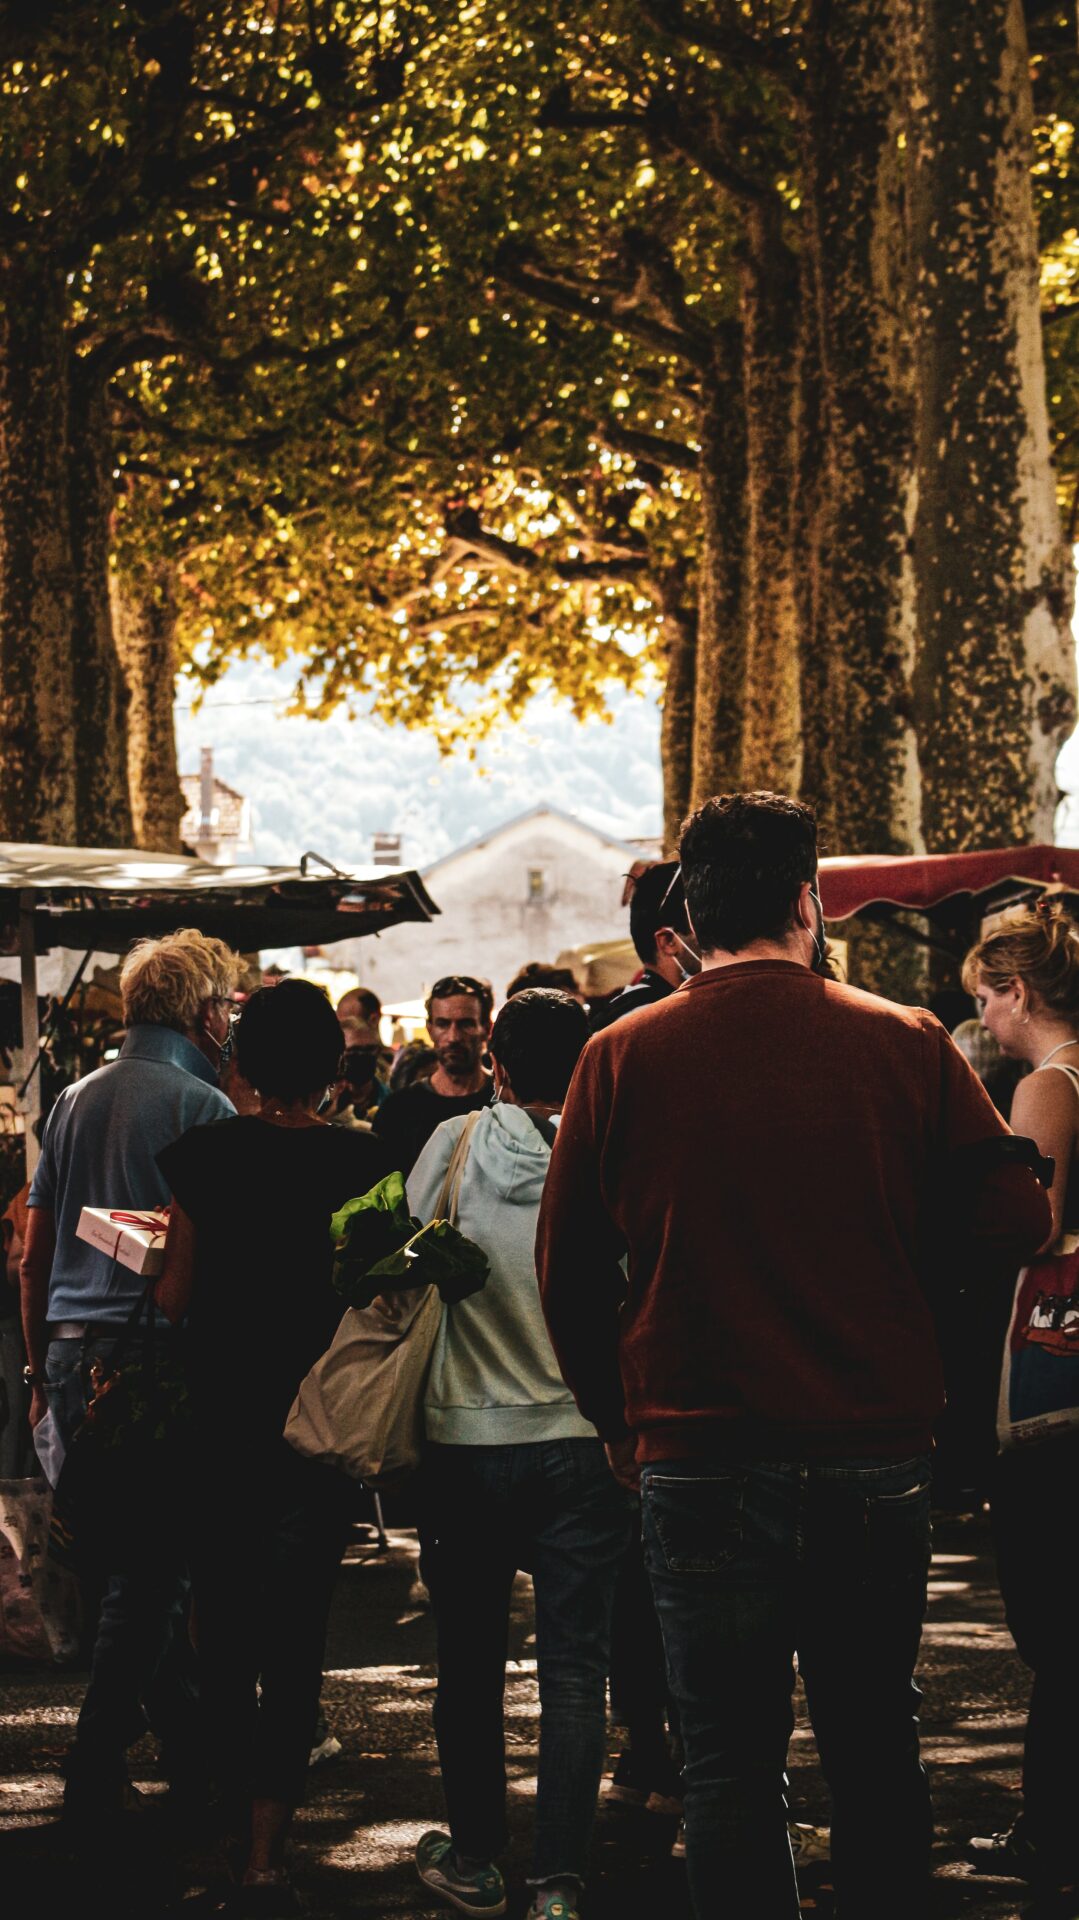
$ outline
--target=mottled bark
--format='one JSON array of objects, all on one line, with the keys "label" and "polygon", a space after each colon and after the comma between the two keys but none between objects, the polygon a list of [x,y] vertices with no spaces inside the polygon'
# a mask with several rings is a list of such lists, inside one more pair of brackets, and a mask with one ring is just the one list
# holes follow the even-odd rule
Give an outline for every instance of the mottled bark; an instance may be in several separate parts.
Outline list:
[{"label": "mottled bark", "polygon": [[180,827],[186,805],[180,787],[173,711],[176,667],[176,608],[172,570],[164,564],[137,575],[113,576],[113,625],[129,696],[127,716],[128,775],[135,846],[169,853],[180,850]]},{"label": "mottled bark", "polygon": [[707,381],[702,411],[699,477],[701,505],[696,686],[690,800],[695,807],[710,796],[737,788],[742,783],[746,649],[746,442],[741,329],[732,328],[717,336],[712,374]]},{"label": "mottled bark", "polygon": [[0,839],[66,844],[75,838],[76,814],[69,636],[73,583],[65,474],[68,437],[69,360],[64,325],[62,276],[36,274],[1,259],[0,322]]},{"label": "mottled bark", "polygon": [[803,713],[805,728],[804,794],[820,806],[830,842],[845,851],[910,852],[921,847],[918,764],[912,717],[913,611],[907,552],[913,467],[911,370],[906,342],[906,272],[900,151],[902,101],[893,58],[893,22],[877,0],[818,1],[807,35],[807,83],[801,104],[800,131],[806,211],[806,289],[803,310],[800,483],[811,495],[803,504],[807,581],[801,592]]},{"label": "mottled bark", "polygon": [[127,690],[113,632],[109,587],[110,528],[113,507],[112,452],[106,393],[91,364],[74,365],[70,415],[69,484],[74,583],[70,639],[75,726],[76,805],[76,843],[94,846],[130,846],[132,825],[127,766]]},{"label": "mottled bark", "polygon": [[677,849],[681,825],[690,808],[697,659],[698,619],[695,585],[687,578],[688,568],[683,564],[667,568],[656,582],[663,617],[664,639],[664,682],[660,742],[663,789],[663,835],[665,852],[669,855]]},{"label": "mottled bark", "polygon": [[918,629],[914,692],[922,776],[924,839],[933,852],[1051,837],[1056,793],[1053,762],[1075,716],[1074,655],[1068,626],[1071,598],[1070,561],[1061,540],[1050,467],[1038,305],[1036,229],[1031,188],[1029,72],[1020,0],[902,0],[909,108],[910,228],[915,271],[914,323],[917,503],[913,540]]},{"label": "mottled bark", "polygon": [[798,622],[792,542],[792,500],[796,459],[795,380],[798,303],[798,271],[779,231],[778,215],[772,208],[753,206],[747,214],[742,281],[747,490],[746,649],[742,783],[748,787],[770,787],[796,794],[800,789],[802,767]]}]

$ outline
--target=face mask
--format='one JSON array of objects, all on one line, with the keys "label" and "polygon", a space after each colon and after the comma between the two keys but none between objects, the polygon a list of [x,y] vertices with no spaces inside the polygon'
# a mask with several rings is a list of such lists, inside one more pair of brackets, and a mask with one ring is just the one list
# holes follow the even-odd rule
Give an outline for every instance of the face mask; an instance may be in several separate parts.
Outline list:
[{"label": "face mask", "polygon": [[814,903],[817,911],[817,931],[807,928],[813,938],[815,954],[811,970],[820,975],[830,977],[826,940],[824,936],[824,920],[822,904],[817,890],[810,888],[810,897]]},{"label": "face mask", "polygon": [[690,979],[702,970],[700,958],[676,932],[674,936],[677,941],[690,965],[685,965],[675,956],[675,963],[683,981]]},{"label": "face mask", "polygon": [[234,1045],[233,1027],[230,1023],[224,1042],[219,1042],[208,1026],[204,1027],[203,1031],[206,1038],[210,1040],[217,1049],[219,1054],[217,1069],[219,1076],[224,1072],[232,1056]]}]

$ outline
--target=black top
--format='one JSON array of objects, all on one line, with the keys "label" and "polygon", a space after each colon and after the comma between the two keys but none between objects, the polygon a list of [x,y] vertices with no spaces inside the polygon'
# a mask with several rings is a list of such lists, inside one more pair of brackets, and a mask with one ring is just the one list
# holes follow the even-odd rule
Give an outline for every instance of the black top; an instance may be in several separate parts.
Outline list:
[{"label": "black top", "polygon": [[428,1140],[440,1123],[454,1117],[474,1112],[490,1104],[492,1089],[490,1081],[481,1091],[458,1097],[441,1095],[426,1080],[389,1096],[379,1109],[373,1123],[376,1135],[383,1145],[391,1169],[399,1169],[407,1177]]},{"label": "black top", "polygon": [[591,1031],[598,1032],[641,1007],[653,1005],[669,996],[675,990],[659,973],[650,968],[645,968],[640,980],[632,983],[613,996],[603,1007],[594,1009],[590,1021]]},{"label": "black top", "polygon": [[368,1191],[389,1170],[384,1151],[370,1134],[324,1126],[282,1127],[255,1116],[233,1116],[191,1129],[158,1156],[158,1164],[177,1202],[193,1222],[196,1235],[194,1282],[186,1336],[193,1411],[229,1436],[225,1445],[257,1446],[279,1438],[300,1381],[331,1342],[345,1306],[331,1286],[333,1251],[329,1228],[331,1215],[347,1201]]}]

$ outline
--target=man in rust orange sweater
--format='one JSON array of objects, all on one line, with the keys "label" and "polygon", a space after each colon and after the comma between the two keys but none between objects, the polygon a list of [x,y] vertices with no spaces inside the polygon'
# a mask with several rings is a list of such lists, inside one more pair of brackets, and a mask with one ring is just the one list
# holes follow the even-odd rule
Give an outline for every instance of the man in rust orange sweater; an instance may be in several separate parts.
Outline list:
[{"label": "man in rust orange sweater", "polygon": [[[580,1411],[598,1427],[621,1478],[640,1472],[645,1546],[685,1741],[686,1856],[696,1914],[795,1920],[800,1910],[785,1822],[784,1777],[796,1649],[832,1803],[836,1901],[850,1920],[898,1920],[924,1911],[932,1814],[919,1755],[913,1673],[924,1610],[929,1550],[929,1453],[944,1391],[926,1279],[943,1226],[961,1234],[967,1259],[1019,1264],[1049,1233],[1049,1204],[1032,1171],[992,1146],[1010,1135],[973,1073],[935,1019],[826,979],[814,823],[808,809],[774,794],[744,794],[709,801],[685,826],[680,852],[688,911],[703,954],[702,971],[663,1002],[597,1035],[585,1050],[567,1098],[541,1210],[536,1259],[549,1332]],[[883,1806],[891,1835],[885,1872],[877,1843]],[[938,1202],[955,1168],[953,1218]]]}]

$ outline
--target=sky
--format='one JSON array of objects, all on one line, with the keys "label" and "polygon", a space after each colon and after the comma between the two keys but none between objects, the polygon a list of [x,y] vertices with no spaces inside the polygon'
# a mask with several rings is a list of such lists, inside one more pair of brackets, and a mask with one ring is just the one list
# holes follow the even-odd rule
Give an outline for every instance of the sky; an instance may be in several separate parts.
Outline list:
[{"label": "sky", "polygon": [[549,697],[536,698],[522,722],[501,729],[471,761],[463,750],[443,759],[430,736],[343,714],[321,722],[283,714],[294,683],[295,670],[247,661],[236,666],[211,690],[199,711],[192,711],[190,683],[180,682],[177,726],[181,773],[197,771],[201,747],[213,747],[215,772],[252,802],[253,848],[244,857],[271,864],[293,864],[305,850],[318,852],[339,866],[370,865],[371,833],[394,830],[403,834],[402,865],[423,869],[444,854],[543,802],[555,804],[621,839],[658,836],[662,809],[658,699],[612,692],[612,723],[575,721],[569,708]]},{"label": "sky", "polygon": [[[501,728],[471,761],[463,750],[444,759],[430,736],[341,713],[324,723],[285,715],[295,670],[255,661],[239,663],[212,689],[199,711],[192,711],[190,683],[181,682],[177,722],[181,772],[197,771],[201,746],[212,746],[216,773],[252,801],[253,847],[240,857],[271,864],[294,864],[309,849],[346,868],[369,865],[373,832],[402,833],[401,864],[422,870],[447,853],[538,804],[553,803],[623,840],[659,836],[662,810],[658,698],[612,692],[610,725],[597,720],[579,724],[565,705],[548,696],[535,699],[523,722]],[[1058,817],[1057,840],[1079,846],[1079,732],[1061,754],[1057,778],[1069,794]]]}]

